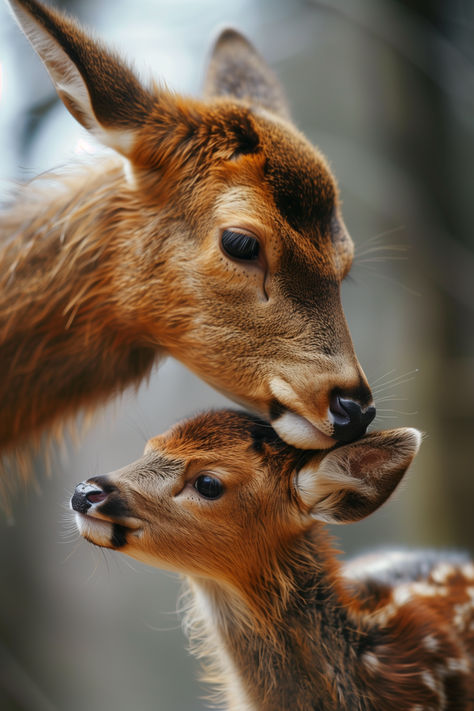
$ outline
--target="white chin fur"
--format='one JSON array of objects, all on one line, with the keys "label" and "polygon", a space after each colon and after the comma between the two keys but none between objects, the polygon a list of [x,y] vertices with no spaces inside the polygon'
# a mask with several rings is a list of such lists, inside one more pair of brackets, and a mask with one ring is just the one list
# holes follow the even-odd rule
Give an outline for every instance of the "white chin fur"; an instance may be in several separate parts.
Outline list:
[{"label": "white chin fur", "polygon": [[113,525],[106,521],[98,519],[76,512],[75,517],[76,524],[79,531],[80,535],[99,546],[110,547],[113,533]]},{"label": "white chin fur", "polygon": [[272,422],[272,426],[277,433],[285,442],[299,448],[308,449],[327,449],[335,445],[335,440],[322,432],[314,426],[306,419],[293,413],[287,412],[280,417]]}]

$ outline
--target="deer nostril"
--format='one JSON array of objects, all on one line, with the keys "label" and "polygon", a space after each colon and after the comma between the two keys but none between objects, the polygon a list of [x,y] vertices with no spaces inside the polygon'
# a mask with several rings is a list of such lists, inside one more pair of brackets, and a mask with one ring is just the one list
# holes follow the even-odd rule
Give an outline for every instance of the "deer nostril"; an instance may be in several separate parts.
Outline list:
[{"label": "deer nostril", "polygon": [[86,494],[86,499],[91,503],[98,503],[105,500],[107,498],[108,494],[104,492],[99,490],[95,490],[90,492]]},{"label": "deer nostril", "polygon": [[357,406],[357,403],[343,399],[338,395],[332,395],[330,406],[330,411],[335,425],[342,426],[350,423],[351,419],[351,409],[347,408],[347,403]]},{"label": "deer nostril", "polygon": [[376,411],[375,406],[370,406],[363,410],[360,403],[348,398],[343,398],[340,394],[334,393],[330,402],[330,413],[334,428],[333,437],[339,441],[348,442],[360,437],[365,433],[366,429],[375,417]]},{"label": "deer nostril", "polygon": [[338,398],[340,407],[346,412],[348,418],[350,423],[361,421],[362,417],[362,409],[361,405],[357,402],[348,399]]},{"label": "deer nostril", "polygon": [[99,503],[105,500],[109,496],[106,492],[96,486],[85,483],[79,483],[76,487],[70,503],[73,510],[85,514],[92,504]]}]

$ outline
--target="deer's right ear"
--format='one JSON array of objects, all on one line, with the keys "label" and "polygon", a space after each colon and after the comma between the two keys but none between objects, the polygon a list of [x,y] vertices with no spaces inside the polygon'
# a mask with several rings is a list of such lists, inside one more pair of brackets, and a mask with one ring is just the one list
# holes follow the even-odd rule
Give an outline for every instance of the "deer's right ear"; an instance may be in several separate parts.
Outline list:
[{"label": "deer's right ear", "polygon": [[421,435],[417,430],[409,428],[371,433],[356,442],[332,450],[321,459],[321,452],[314,456],[295,476],[295,488],[300,498],[313,517],[331,523],[346,523],[358,521],[371,513],[381,506],[392,493],[400,481],[417,451],[421,442]]},{"label": "deer's right ear", "polygon": [[219,34],[212,48],[207,73],[204,84],[204,94],[205,98],[224,97],[241,99],[252,105],[262,107],[285,119],[290,119],[289,110],[282,86],[273,72],[251,43],[239,32],[228,27]]},{"label": "deer's right ear", "polygon": [[111,52],[105,49],[78,26],[76,22],[34,0],[8,0],[13,15],[47,68],[58,94],[72,115],[103,143],[127,155],[133,142],[134,130],[140,126],[153,103],[153,95],[142,84],[129,67]]}]

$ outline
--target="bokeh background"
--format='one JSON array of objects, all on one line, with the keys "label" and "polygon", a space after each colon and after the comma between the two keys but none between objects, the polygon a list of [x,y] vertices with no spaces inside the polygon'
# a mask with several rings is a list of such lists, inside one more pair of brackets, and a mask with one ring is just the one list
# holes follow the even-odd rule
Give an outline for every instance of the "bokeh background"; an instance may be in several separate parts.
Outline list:
[{"label": "bokeh background", "polygon": [[[375,391],[379,428],[406,425],[420,427],[426,434],[424,445],[403,486],[389,504],[365,522],[335,531],[347,555],[376,546],[435,546],[474,550],[473,418],[474,364],[473,166],[474,162],[474,4],[468,0],[235,0],[72,0],[55,4],[66,8],[135,60],[137,67],[151,70],[179,91],[198,93],[210,37],[218,26],[229,22],[245,31],[272,65],[286,87],[296,124],[326,153],[339,180],[345,219],[358,250],[351,277],[343,285],[343,301],[358,355]],[[35,484],[15,497],[12,515],[0,515],[0,711],[131,711],[201,711],[205,689],[197,682],[198,666],[188,655],[177,612],[178,577],[90,547],[73,533],[66,504],[76,481],[122,466],[140,455],[147,438],[163,430],[180,417],[226,401],[171,359],[136,393],[128,393],[104,411],[77,446],[67,444],[53,456],[52,473],[47,477],[44,456],[35,458]],[[0,175],[3,181],[27,180],[36,173],[66,163],[84,148],[87,138],[60,103],[41,64],[2,5],[0,9],[0,59],[4,78],[0,106]]]}]

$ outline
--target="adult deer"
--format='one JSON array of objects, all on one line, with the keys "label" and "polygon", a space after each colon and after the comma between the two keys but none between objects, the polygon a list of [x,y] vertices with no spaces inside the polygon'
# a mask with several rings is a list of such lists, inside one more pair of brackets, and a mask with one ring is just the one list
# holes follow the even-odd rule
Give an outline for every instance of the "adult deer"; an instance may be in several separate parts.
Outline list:
[{"label": "adult deer", "polygon": [[301,451],[284,444],[267,424],[244,413],[225,411],[206,414],[181,424],[150,441],[141,460],[109,475],[94,477],[78,485],[71,501],[80,534],[93,543],[120,551],[152,565],[186,574],[191,594],[189,629],[195,634],[198,654],[211,659],[210,678],[221,687],[226,708],[232,711],[452,711],[474,711],[474,565],[460,555],[443,555],[430,552],[381,554],[356,560],[345,568],[338,564],[323,522],[350,523],[371,514],[387,499],[403,476],[418,448],[420,436],[415,429],[403,429],[374,433],[330,451]]},{"label": "adult deer", "polygon": [[237,31],[225,30],[214,45],[202,100],[181,97],[156,84],[144,84],[124,62],[68,18],[34,0],[8,0],[15,17],[43,61],[64,104],[79,122],[114,153],[84,167],[43,176],[27,185],[1,219],[0,290],[0,448],[9,449],[83,407],[95,407],[130,384],[138,384],[162,355],[171,354],[216,388],[270,420],[282,439],[302,448],[324,448],[362,436],[375,413],[369,388],[355,355],[340,302],[340,282],[351,266],[353,245],[341,218],[336,183],[324,158],[292,125],[280,85],[255,49]]}]

